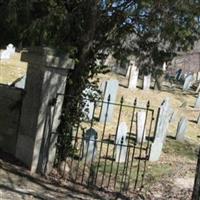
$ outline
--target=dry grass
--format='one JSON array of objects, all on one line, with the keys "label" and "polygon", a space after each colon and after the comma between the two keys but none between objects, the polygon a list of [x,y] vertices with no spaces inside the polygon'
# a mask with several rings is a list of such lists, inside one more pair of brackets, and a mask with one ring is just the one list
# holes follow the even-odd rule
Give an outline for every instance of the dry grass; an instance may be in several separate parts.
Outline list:
[{"label": "dry grass", "polygon": [[0,82],[1,84],[5,84],[9,85],[19,78],[25,75],[27,70],[27,63],[20,61],[21,55],[21,53],[16,53],[8,60],[0,60]]},{"label": "dry grass", "polygon": [[[121,97],[123,96],[126,104],[128,104],[132,105],[135,98],[137,98],[138,104],[143,107],[145,107],[148,101],[150,101],[150,107],[154,109],[156,113],[158,109],[164,99],[168,97],[170,101],[171,106],[176,114],[175,120],[174,121],[170,123],[168,130],[168,134],[172,136],[175,136],[178,123],[181,117],[186,117],[188,120],[188,128],[186,136],[186,138],[192,141],[192,142],[199,143],[199,138],[198,138],[200,130],[200,126],[196,123],[197,118],[200,113],[200,110],[197,110],[193,107],[195,103],[197,95],[193,93],[189,94],[190,93],[183,93],[180,89],[176,89],[173,91],[167,90],[169,91],[155,91],[151,89],[152,90],[144,91],[142,90],[137,88],[136,90],[132,91],[129,89],[122,86],[120,86],[119,89],[117,98],[117,102],[119,102]],[[127,80],[125,77],[116,75],[116,74],[109,73],[109,74],[99,76],[101,81],[105,80],[114,79],[120,80],[119,81],[121,85],[127,85]],[[124,117],[125,115],[126,121],[130,118],[130,114],[129,116],[128,112],[124,112]],[[182,108],[180,107],[185,101],[186,103],[186,107]],[[116,119],[115,116],[114,119]]]}]

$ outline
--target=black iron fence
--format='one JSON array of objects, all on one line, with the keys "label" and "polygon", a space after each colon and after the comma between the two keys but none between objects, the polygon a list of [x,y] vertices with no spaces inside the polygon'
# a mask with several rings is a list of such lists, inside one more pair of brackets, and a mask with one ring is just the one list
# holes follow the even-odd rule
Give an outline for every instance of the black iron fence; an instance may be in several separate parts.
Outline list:
[{"label": "black iron fence", "polygon": [[[72,128],[71,149],[68,153],[65,163],[65,167],[69,168],[69,172],[67,177],[68,181],[91,187],[96,187],[110,190],[120,192],[131,190],[141,189],[143,187],[146,169],[146,167],[150,152],[150,147],[154,134],[155,123],[154,118],[154,111],[150,106],[150,102],[142,106],[135,99],[131,105],[125,102],[122,97],[119,103],[110,102],[110,95],[106,101],[102,101],[85,99],[85,104],[89,105],[86,112],[84,106],[81,108],[85,114],[84,116],[76,126]],[[69,101],[73,101],[72,96]],[[144,114],[139,116],[139,112]]]}]

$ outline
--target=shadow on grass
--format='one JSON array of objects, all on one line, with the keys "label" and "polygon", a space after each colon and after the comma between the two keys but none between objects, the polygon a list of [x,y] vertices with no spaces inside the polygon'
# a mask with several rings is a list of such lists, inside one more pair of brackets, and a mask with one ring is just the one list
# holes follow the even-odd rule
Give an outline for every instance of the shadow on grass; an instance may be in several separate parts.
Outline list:
[{"label": "shadow on grass", "polygon": [[[4,191],[17,194],[21,196],[27,196],[42,200],[45,199],[60,199],[60,196],[65,199],[76,199],[80,200],[89,199],[98,199],[102,200],[113,199],[118,199],[118,198],[126,200],[131,199],[125,195],[121,193],[110,191],[104,190],[102,187],[99,192],[99,188],[87,188],[83,186],[71,183],[66,181],[64,184],[61,184],[60,180],[54,179],[56,180],[51,180],[41,176],[37,174],[30,174],[30,172],[25,169],[23,165],[14,158],[6,153],[0,152],[0,169],[3,173],[0,176],[2,183],[0,183],[0,190]],[[24,180],[26,182],[25,189],[22,189]],[[18,183],[22,180],[22,185]],[[51,192],[51,198],[49,195]],[[17,176],[17,181],[15,180]]]}]

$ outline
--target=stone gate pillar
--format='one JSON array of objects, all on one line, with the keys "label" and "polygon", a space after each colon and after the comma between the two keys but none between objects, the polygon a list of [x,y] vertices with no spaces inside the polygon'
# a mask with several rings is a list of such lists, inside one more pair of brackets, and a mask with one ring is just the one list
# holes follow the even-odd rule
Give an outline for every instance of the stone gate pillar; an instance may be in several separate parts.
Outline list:
[{"label": "stone gate pillar", "polygon": [[[28,62],[28,66],[26,82],[25,89],[25,94],[22,107],[19,131],[18,136],[16,152],[16,157],[24,163],[29,168],[31,172],[36,172],[36,171],[44,173],[48,169],[44,168],[44,162],[49,165],[52,165],[55,155],[55,142],[57,138],[54,134],[50,139],[49,139],[50,127],[55,131],[55,130],[59,124],[58,118],[61,113],[61,109],[63,102],[63,97],[58,97],[58,94],[64,94],[66,82],[67,75],[69,70],[73,69],[74,65],[73,60],[68,57],[68,55],[62,55],[54,50],[49,48],[31,48],[33,49],[28,49],[22,53],[21,61]],[[49,111],[50,105],[57,96],[58,100],[56,104],[55,115],[53,116],[58,117],[53,124],[54,127],[46,126],[47,120],[47,116]],[[50,141],[50,145],[47,150],[47,140]],[[49,155],[47,160],[47,151],[49,151]]]}]

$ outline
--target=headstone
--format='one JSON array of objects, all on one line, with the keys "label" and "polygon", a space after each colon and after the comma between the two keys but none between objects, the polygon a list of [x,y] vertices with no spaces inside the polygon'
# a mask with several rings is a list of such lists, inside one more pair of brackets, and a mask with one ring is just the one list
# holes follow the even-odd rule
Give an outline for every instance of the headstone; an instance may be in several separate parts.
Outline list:
[{"label": "headstone", "polygon": [[4,50],[0,52],[0,60],[3,60],[10,59],[10,52],[6,50]]},{"label": "headstone", "polygon": [[146,112],[144,111],[140,111],[136,113],[136,121],[137,127],[136,131],[137,129],[136,133],[137,143],[140,143],[145,142],[145,126],[146,116]]},{"label": "headstone", "polygon": [[149,76],[144,76],[143,81],[143,90],[147,90],[150,89],[151,81],[151,74],[147,75]]},{"label": "headstone", "polygon": [[18,88],[25,89],[26,78],[26,74],[25,76],[23,76],[20,80],[16,82],[14,86]]},{"label": "headstone", "polygon": [[177,127],[176,140],[180,141],[184,141],[186,132],[187,131],[188,121],[185,117],[182,117],[179,122]]},{"label": "headstone", "polygon": [[93,161],[95,159],[96,155],[97,144],[96,139],[97,141],[97,136],[98,136],[96,131],[92,128],[91,128],[87,130],[84,136],[84,144],[83,153],[84,157],[83,158],[85,159],[86,163]]},{"label": "headstone", "polygon": [[200,125],[200,115],[199,113],[197,120],[197,124]]},{"label": "headstone", "polygon": [[[118,129],[115,143],[116,145],[116,157],[115,161],[120,163],[124,163],[126,159],[126,155],[127,149],[126,144],[127,146],[126,139],[126,135],[128,131],[128,128],[125,122],[121,122],[119,125]],[[123,145],[125,146],[122,146]]]},{"label": "headstone", "polygon": [[167,66],[165,61],[163,64],[162,70],[163,68],[164,73],[166,70],[166,68]]},{"label": "headstone", "polygon": [[[103,85],[104,85],[104,88],[103,92],[104,96],[104,100],[101,111],[100,116],[100,122],[104,122],[105,120],[108,122],[112,121],[114,108],[114,105],[110,104],[108,106],[108,98],[110,94],[110,103],[115,103],[115,102],[117,95],[117,94],[119,83],[117,80],[107,80]],[[107,118],[106,119],[106,114],[107,114]]]},{"label": "headstone", "polygon": [[164,142],[166,136],[167,130],[169,123],[171,115],[171,111],[172,111],[170,107],[169,100],[169,98],[166,98],[163,102],[161,106],[160,107],[160,111],[157,123],[157,125],[155,133],[155,139],[157,139],[163,142]]},{"label": "headstone", "polygon": [[195,108],[200,108],[200,93],[199,93],[195,103],[195,107],[194,105]]},{"label": "headstone", "polygon": [[185,79],[184,85],[183,86],[183,90],[186,91],[186,90],[190,89],[190,88],[192,84],[193,78],[192,74],[189,74]]},{"label": "headstone", "polygon": [[150,155],[149,160],[151,161],[155,161],[159,160],[159,158],[162,152],[162,148],[165,141],[166,136],[167,132],[167,130],[170,120],[172,109],[170,108],[169,99],[170,98],[166,98],[161,105],[156,127],[155,132],[155,138],[153,143],[151,147]]},{"label": "headstone", "polygon": [[132,90],[136,89],[137,85],[139,71],[136,66],[131,66],[130,73],[129,81],[128,86],[128,88]]},{"label": "headstone", "polygon": [[132,66],[133,67],[135,67],[135,61],[134,60],[130,60],[130,62],[127,70],[126,77],[127,78],[131,77],[130,76]]},{"label": "headstone", "polygon": [[163,144],[163,142],[159,140],[156,140],[152,143],[150,151],[150,155],[149,160],[152,161],[158,161],[161,155],[164,142]]},{"label": "headstone", "polygon": [[15,46],[14,48],[13,44],[9,44],[9,46],[8,44],[6,49],[10,54],[11,55],[15,53]]}]

